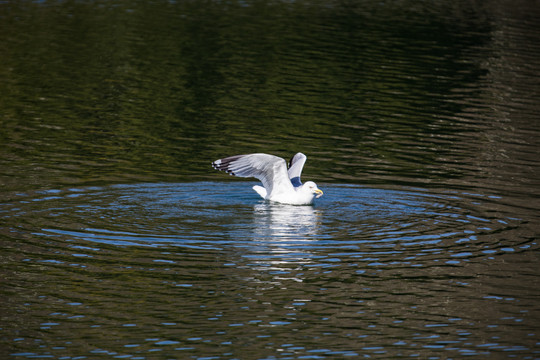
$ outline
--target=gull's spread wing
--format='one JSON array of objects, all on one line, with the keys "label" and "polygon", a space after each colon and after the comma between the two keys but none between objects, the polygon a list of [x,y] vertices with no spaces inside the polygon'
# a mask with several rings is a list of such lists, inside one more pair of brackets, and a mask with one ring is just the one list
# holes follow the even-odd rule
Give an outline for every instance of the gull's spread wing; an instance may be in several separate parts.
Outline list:
[{"label": "gull's spread wing", "polygon": [[289,178],[285,160],[279,157],[272,155],[260,153],[255,154],[241,155],[233,156],[217,160],[212,163],[213,167],[218,170],[224,171],[232,175],[242,177],[253,177],[259,179],[263,184],[267,191],[268,196],[276,193],[293,191],[293,186]]}]

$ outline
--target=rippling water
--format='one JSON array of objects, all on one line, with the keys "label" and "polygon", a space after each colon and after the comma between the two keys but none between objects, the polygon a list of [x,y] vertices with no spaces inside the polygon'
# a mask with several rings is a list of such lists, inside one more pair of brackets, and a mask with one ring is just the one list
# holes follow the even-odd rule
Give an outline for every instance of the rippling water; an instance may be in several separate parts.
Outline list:
[{"label": "rippling water", "polygon": [[[540,208],[540,120],[540,45],[540,8],[536,2],[491,0],[486,2],[342,2],[338,1],[200,2],[180,1],[0,2],[0,299],[0,358],[31,358],[228,359],[453,358],[540,359],[540,274],[539,270]],[[302,179],[316,181],[325,194],[314,206],[287,206],[263,202],[251,188],[254,182],[230,178],[210,168],[211,160],[238,153],[269,152],[288,158],[299,150],[309,156]]]},{"label": "rippling water", "polygon": [[62,189],[16,194],[4,208],[3,218],[12,225],[3,235],[13,240],[4,248],[4,259],[9,259],[7,305],[3,311],[12,337],[9,341],[13,356],[96,357],[171,357],[261,358],[369,356],[393,357],[426,354],[442,357],[497,354],[534,354],[537,347],[538,288],[533,286],[538,280],[537,227],[527,223],[531,220],[501,208],[504,198],[452,191],[436,192],[420,188],[394,190],[348,185],[324,184],[325,196],[316,206],[290,206],[265,203],[250,188],[251,183],[198,182],[174,184],[142,184]]}]

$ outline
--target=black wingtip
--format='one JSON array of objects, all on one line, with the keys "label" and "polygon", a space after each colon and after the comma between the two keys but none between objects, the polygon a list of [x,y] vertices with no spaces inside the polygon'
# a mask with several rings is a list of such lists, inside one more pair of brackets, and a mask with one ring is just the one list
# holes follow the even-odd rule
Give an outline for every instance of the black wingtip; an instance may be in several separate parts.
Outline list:
[{"label": "black wingtip", "polygon": [[287,169],[288,169],[292,166],[294,158],[296,155],[297,154],[293,155],[290,159],[287,164]]},{"label": "black wingtip", "polygon": [[238,156],[233,156],[221,159],[219,159],[213,162],[212,163],[213,168],[220,171],[223,171],[227,173],[232,176],[236,176],[236,175],[233,171],[229,169],[230,164],[234,161],[243,156],[241,155],[236,155]]}]

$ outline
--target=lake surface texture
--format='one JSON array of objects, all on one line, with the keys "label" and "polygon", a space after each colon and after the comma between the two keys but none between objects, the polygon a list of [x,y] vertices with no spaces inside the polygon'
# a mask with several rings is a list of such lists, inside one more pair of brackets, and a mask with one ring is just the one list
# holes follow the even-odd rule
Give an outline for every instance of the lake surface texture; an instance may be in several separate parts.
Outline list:
[{"label": "lake surface texture", "polygon": [[[9,1],[0,1],[0,359],[9,359],[379,359],[540,359],[540,3],[536,1],[407,1],[186,1]],[[258,181],[231,177],[210,167],[213,160],[237,154],[267,152],[288,159],[299,150],[308,156],[302,179],[315,181],[325,194],[312,206],[290,206],[264,202],[251,188]]]}]

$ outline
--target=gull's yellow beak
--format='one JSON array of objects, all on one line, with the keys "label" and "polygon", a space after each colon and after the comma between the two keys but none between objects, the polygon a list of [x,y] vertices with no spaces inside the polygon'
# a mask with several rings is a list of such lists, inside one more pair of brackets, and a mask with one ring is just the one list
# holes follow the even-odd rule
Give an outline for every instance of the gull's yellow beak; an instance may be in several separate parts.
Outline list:
[{"label": "gull's yellow beak", "polygon": [[314,192],[316,194],[317,194],[316,198],[318,198],[322,196],[323,195],[323,191],[319,189],[315,189]]}]

